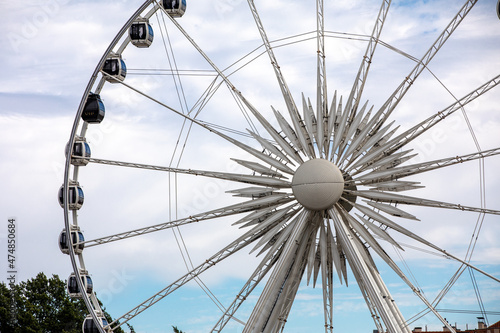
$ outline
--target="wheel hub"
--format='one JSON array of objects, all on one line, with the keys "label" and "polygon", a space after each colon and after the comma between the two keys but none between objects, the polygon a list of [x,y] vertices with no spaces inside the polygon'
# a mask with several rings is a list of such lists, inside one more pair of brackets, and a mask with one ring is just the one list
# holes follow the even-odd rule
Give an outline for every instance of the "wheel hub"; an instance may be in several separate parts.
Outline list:
[{"label": "wheel hub", "polygon": [[322,210],[330,208],[338,201],[342,194],[344,189],[344,179],[342,174],[338,167],[333,163],[324,159],[312,159],[302,164],[296,171],[292,180],[292,190],[298,202],[308,209],[316,211]]}]

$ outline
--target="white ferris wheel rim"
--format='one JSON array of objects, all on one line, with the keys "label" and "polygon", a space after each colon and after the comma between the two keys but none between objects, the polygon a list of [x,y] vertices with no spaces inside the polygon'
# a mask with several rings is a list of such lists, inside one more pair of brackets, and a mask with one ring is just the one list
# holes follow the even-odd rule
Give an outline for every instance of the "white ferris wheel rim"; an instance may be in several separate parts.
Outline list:
[{"label": "white ferris wheel rim", "polygon": [[[121,54],[129,44],[128,40],[123,41],[123,36],[127,35],[128,28],[142,13],[143,17],[149,18],[159,9],[156,7],[152,8],[144,16],[144,12],[153,5],[156,1],[146,1],[130,18],[116,36],[106,51],[98,64],[86,89],[79,107],[72,130],[69,142],[70,146],[74,144],[76,136],[79,136],[78,131],[79,130],[85,133],[86,125],[84,130],[82,130],[81,117],[84,106],[85,106],[86,96],[88,96],[100,75],[101,73],[101,83],[96,90],[98,93],[104,85],[104,77],[101,72],[101,69],[105,61],[117,47],[120,41],[123,43],[117,49],[119,54]],[[71,167],[71,156],[67,157],[63,188],[65,193],[68,193],[68,188],[71,180],[78,181],[78,167]],[[64,206],[65,228],[69,243],[70,245],[72,241],[70,238],[71,230],[71,218],[77,225],[77,216],[75,212],[71,213],[68,207],[67,197],[64,202]],[[73,268],[75,274],[80,274],[81,266],[83,262],[83,256],[81,255],[77,256],[74,252],[73,247],[69,246],[69,252]],[[333,221],[339,219],[336,225],[340,228],[339,231],[342,232],[340,227],[343,225],[339,216],[330,209],[328,214]],[[88,309],[96,308],[95,300],[93,304],[89,296],[83,293],[83,298]],[[350,191],[351,194],[371,200],[370,194],[356,190]],[[359,210],[366,214],[366,216],[375,220],[379,218],[377,214],[372,214],[370,217],[370,213],[362,210],[363,208]],[[481,88],[489,90],[498,83],[498,77],[491,84]],[[310,130],[304,129],[305,134],[312,138],[316,136],[316,133]],[[398,197],[401,203],[405,202],[412,205],[411,199],[400,197]],[[219,174],[217,175],[209,175],[223,179],[230,179],[229,176]],[[95,322],[99,319],[94,311],[90,311],[90,316],[91,314]],[[275,186],[275,188],[280,188],[286,185],[276,183],[272,183],[271,186]],[[418,204],[438,205],[436,203],[418,201]],[[358,121],[358,124],[362,122],[361,116],[358,118],[351,119],[351,125],[354,121]],[[80,290],[85,289],[79,278],[77,280]],[[354,251],[352,255],[354,257],[358,257],[362,254],[355,254],[356,250],[354,247],[350,250]],[[183,116],[189,120],[196,124],[195,118],[191,118],[188,116]],[[97,163],[112,164],[117,161],[105,162],[95,161]],[[209,128],[210,127],[199,121],[199,125],[205,128]],[[273,167],[277,171],[281,171],[276,167],[277,161],[276,164],[270,164],[272,169]],[[256,180],[251,180],[259,186],[264,186]],[[478,159],[477,155],[469,157],[472,159]],[[484,208],[479,213],[488,213]],[[402,175],[406,172],[410,172],[407,170],[401,170]],[[303,216],[297,220],[299,221],[304,220],[305,216]],[[382,203],[376,209],[382,210]],[[317,147],[321,155],[322,147]],[[100,332],[104,332],[103,327],[99,327]],[[446,208],[456,209],[456,207],[447,206]],[[496,154],[496,150],[495,152],[487,152],[492,155]],[[375,199],[377,201],[384,199],[380,197]],[[294,144],[300,146],[300,139],[298,137],[299,143]],[[284,166],[282,171],[286,172],[286,167]],[[304,225],[298,229],[303,231]],[[346,229],[345,237],[347,237],[348,230]],[[308,156],[308,153],[306,152],[301,154]],[[81,261],[79,268],[77,260]],[[290,146],[296,147],[292,142]],[[280,147],[285,150],[290,148]],[[366,182],[371,181],[367,177]],[[343,149],[349,150],[348,146]],[[125,165],[126,163],[121,164],[129,167],[130,165]],[[374,285],[379,282],[373,281]],[[256,139],[257,135],[252,134]],[[73,175],[70,175],[71,171],[73,171]],[[356,209],[359,206],[354,205]],[[289,153],[288,156],[293,157]],[[119,163],[115,163],[115,165],[119,165]],[[460,260],[456,256],[455,259]],[[241,149],[246,150],[246,147]],[[396,199],[396,196],[391,197]],[[389,323],[392,320],[388,319]],[[344,114],[348,114],[346,111]],[[138,167],[137,165],[132,167]],[[416,204],[415,200],[413,204]],[[322,206],[321,209],[325,209]],[[384,208],[388,209],[390,208],[386,207]],[[466,206],[461,208],[467,208]],[[353,220],[352,223],[356,223]],[[382,138],[382,136],[378,139]]]}]

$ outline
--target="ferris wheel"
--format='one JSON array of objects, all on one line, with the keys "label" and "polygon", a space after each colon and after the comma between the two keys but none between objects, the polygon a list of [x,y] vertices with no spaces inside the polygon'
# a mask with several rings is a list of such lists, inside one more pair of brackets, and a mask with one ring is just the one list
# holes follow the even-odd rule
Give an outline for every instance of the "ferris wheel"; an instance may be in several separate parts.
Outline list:
[{"label": "ferris wheel", "polygon": [[[480,230],[485,216],[499,216],[500,211],[486,206],[484,160],[497,159],[500,148],[481,150],[472,130],[464,135],[475,149],[432,160],[415,153],[413,143],[458,116],[468,119],[467,109],[500,83],[500,75],[493,75],[461,96],[455,96],[432,70],[432,61],[474,9],[477,1],[465,1],[424,47],[423,56],[415,57],[383,39],[392,1],[384,0],[370,13],[369,32],[328,30],[332,4],[310,1],[310,11],[300,14],[305,23],[297,22],[297,32],[270,38],[276,22],[268,30],[265,11],[259,10],[259,1],[248,0],[250,24],[242,24],[244,31],[220,31],[211,23],[196,37],[189,31],[201,23],[190,21],[186,1],[144,1],[116,35],[96,67],[81,100],[66,149],[66,168],[58,199],[64,210],[64,228],[58,240],[62,252],[70,257],[73,270],[67,281],[69,295],[83,299],[90,313],[82,324],[83,332],[111,332],[152,307],[168,302],[169,295],[191,282],[200,282],[206,272],[214,271],[237,255],[253,257],[246,282],[231,303],[223,305],[211,332],[222,332],[229,322],[238,321],[244,332],[281,332],[285,327],[302,281],[321,289],[325,333],[334,331],[334,289],[336,282],[358,289],[379,332],[411,332],[410,321],[401,312],[378,267],[385,264],[425,308],[415,319],[429,312],[452,332],[456,331],[436,308],[464,270],[471,270],[497,283],[500,279],[474,265],[473,252],[478,233],[463,242],[469,249],[464,256],[449,252],[434,241],[413,231],[411,222],[434,218],[423,211],[432,210],[438,216],[468,216]],[[106,252],[136,248],[140,239],[160,265],[170,265],[175,258],[164,259],[163,243],[154,236],[172,231],[182,241],[184,228],[199,229],[206,238],[215,238],[234,228],[229,240],[212,253],[202,248],[204,258],[198,263],[187,260],[187,269],[151,297],[140,299],[112,323],[107,321],[94,291],[96,262],[107,261]],[[458,264],[456,272],[435,300],[428,298],[396,256],[407,248],[420,248]],[[479,206],[440,201],[423,191],[427,175],[442,170],[456,170],[467,164],[479,165]],[[445,104],[429,113],[421,110],[430,106],[424,98],[411,95],[413,86],[430,79],[446,93]],[[205,42],[203,38],[216,33],[229,49],[225,51]],[[236,312],[255,294],[256,298],[246,318]],[[252,36],[251,27],[260,39],[254,48],[250,36],[226,41],[225,35]],[[384,65],[401,60],[403,76]],[[416,123],[405,123],[409,112],[423,114]],[[190,245],[180,242],[184,258],[189,257]],[[348,83],[329,77],[351,75]],[[110,120],[115,129],[98,130]],[[241,51],[236,59],[228,55],[228,50]],[[385,81],[384,76],[393,76],[394,81]],[[344,86],[332,87],[331,81]],[[386,91],[386,82],[394,82]]]}]

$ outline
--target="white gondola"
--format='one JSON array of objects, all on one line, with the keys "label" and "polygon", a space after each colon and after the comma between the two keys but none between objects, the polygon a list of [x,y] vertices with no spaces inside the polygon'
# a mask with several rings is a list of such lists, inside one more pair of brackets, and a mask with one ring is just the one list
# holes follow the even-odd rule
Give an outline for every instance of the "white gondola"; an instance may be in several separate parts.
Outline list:
[{"label": "white gondola", "polygon": [[181,17],[184,15],[186,8],[186,0],[162,0],[161,3],[166,12],[172,17]]},{"label": "white gondola", "polygon": [[105,114],[105,108],[99,94],[90,93],[88,97],[82,113],[82,118],[85,122],[96,124],[100,123],[103,119]]},{"label": "white gondola", "polygon": [[[91,152],[90,147],[87,143],[85,138],[77,137],[76,136],[73,146],[71,160],[71,164],[77,166],[83,166],[87,165],[91,156]],[[65,153],[67,157],[69,149],[69,144],[67,144]]]},{"label": "white gondola", "polygon": [[[84,202],[84,195],[83,191],[79,185],[78,182],[70,182],[69,186],[68,187],[68,208],[71,210],[77,210],[81,208]],[[64,186],[60,187],[58,196],[61,207],[64,207],[64,201],[63,194]]]},{"label": "white gondola", "polygon": [[[74,253],[78,255],[83,252],[85,246],[84,243],[85,240],[83,234],[80,230],[78,226],[71,225],[71,240],[73,244]],[[63,254],[69,254],[69,243],[67,238],[67,234],[64,229],[59,236],[59,248]]]},{"label": "white gondola", "polygon": [[148,19],[140,18],[133,22],[129,29],[129,36],[133,45],[140,48],[144,48],[148,47],[152,44],[154,37],[154,33],[151,25],[150,25]]},{"label": "white gondola", "polygon": [[[85,333],[99,333],[99,330],[91,315],[88,315],[85,319],[82,326],[82,332]],[[99,321],[99,325],[104,328],[105,328],[105,332],[110,332],[112,331],[108,328],[104,327],[108,326],[108,322],[105,317],[101,314],[99,313],[97,316]]]},{"label": "white gondola", "polygon": [[[78,286],[77,282],[77,278],[75,274],[76,273],[71,273],[67,281],[67,290],[70,297],[75,298],[81,298],[82,294]],[[85,291],[88,295],[92,294],[93,290],[93,283],[91,277],[89,276],[87,271],[82,270],[81,272],[80,270],[80,277]]]},{"label": "white gondola", "polygon": [[116,54],[112,53],[110,57],[106,59],[102,69],[103,72],[106,73],[105,78],[108,82],[113,83],[118,83],[124,81],[126,76],[127,70],[125,63],[121,57],[121,55]]}]

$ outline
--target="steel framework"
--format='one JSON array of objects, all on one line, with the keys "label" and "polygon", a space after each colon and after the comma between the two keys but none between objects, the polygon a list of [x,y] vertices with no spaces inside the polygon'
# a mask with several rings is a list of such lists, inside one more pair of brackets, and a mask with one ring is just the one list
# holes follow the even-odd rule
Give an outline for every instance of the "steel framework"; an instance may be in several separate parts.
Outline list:
[{"label": "steel framework", "polygon": [[[71,132],[69,148],[78,140],[86,137],[90,123],[81,119],[90,91],[100,94],[112,81],[129,93],[138,96],[183,121],[178,141],[184,137],[184,144],[178,142],[168,166],[91,157],[85,158],[85,165],[74,163],[83,156],[68,154],[65,167],[63,190],[64,223],[72,266],[77,277],[86,267],[83,254],[73,251],[81,242],[73,243],[71,229],[80,225],[77,211],[70,209],[69,187],[79,180],[80,172],[98,165],[116,170],[140,170],[166,174],[175,180],[175,186],[169,183],[169,190],[177,187],[177,177],[200,178],[251,186],[227,190],[241,201],[159,223],[143,222],[144,226],[84,241],[85,248],[99,248],[108,243],[124,241],[169,229],[175,230],[186,225],[214,223],[221,218],[232,218],[245,232],[197,266],[191,266],[184,275],[105,326],[97,325],[101,333],[115,330],[191,281],[200,279],[201,274],[250,245],[263,257],[230,305],[225,309],[211,332],[221,332],[259,285],[264,286],[243,327],[243,333],[283,332],[302,281],[321,286],[322,292],[325,333],[334,331],[334,275],[343,283],[348,284],[348,269],[352,274],[379,332],[410,333],[410,328],[375,264],[374,254],[391,269],[450,332],[456,332],[419,288],[415,286],[382,245],[386,243],[398,249],[403,247],[390,234],[404,236],[498,282],[497,278],[404,227],[399,219],[419,220],[405,210],[406,206],[430,207],[500,216],[499,210],[438,201],[398,193],[423,188],[419,181],[401,179],[468,162],[493,158],[500,153],[500,147],[418,163],[410,163],[417,154],[410,149],[416,139],[500,84],[500,74],[442,110],[405,130],[400,130],[392,116],[406,94],[478,2],[467,0],[420,59],[407,56],[417,63],[376,112],[362,98],[378,45],[405,54],[381,39],[391,5],[391,0],[383,0],[370,35],[356,36],[367,45],[346,101],[335,91],[329,108],[327,68],[327,37],[355,39],[353,34],[338,35],[324,29],[328,21],[323,0],[315,0],[316,25],[314,33],[289,37],[300,42],[316,40],[316,111],[311,101],[301,94],[303,111],[301,115],[274,50],[287,44],[288,39],[272,41],[254,0],[247,1],[262,44],[254,50],[225,69],[221,69],[181,24],[181,20],[169,14],[160,2],[149,0],[144,2],[119,31],[99,62],[84,92]],[[165,34],[170,26],[192,46],[210,68],[213,79],[187,110],[175,106],[171,99],[149,92],[147,84],[138,84],[135,80],[119,82],[101,69],[109,55],[126,53],[131,40],[126,32],[135,20],[147,21],[156,17]],[[231,159],[246,171],[240,173],[179,167],[191,128],[196,128],[231,145],[241,154]],[[270,115],[257,108],[233,82],[233,75],[263,55],[268,57],[287,111],[285,115],[273,107]],[[329,172],[318,167],[298,185],[292,181],[298,170],[309,160],[325,159],[341,171],[343,180],[340,198],[331,202],[327,209],[308,210],[298,194],[319,198],[330,194]],[[243,131],[200,119],[200,114],[210,107],[211,99],[225,87],[248,121],[249,130]],[[81,296],[96,324],[102,311],[95,293]],[[168,71],[180,86],[181,76],[178,67]],[[170,60],[169,41],[163,36],[166,52]],[[84,291],[83,281],[77,278],[78,287]],[[174,157],[178,158],[177,165],[173,166]]]}]

